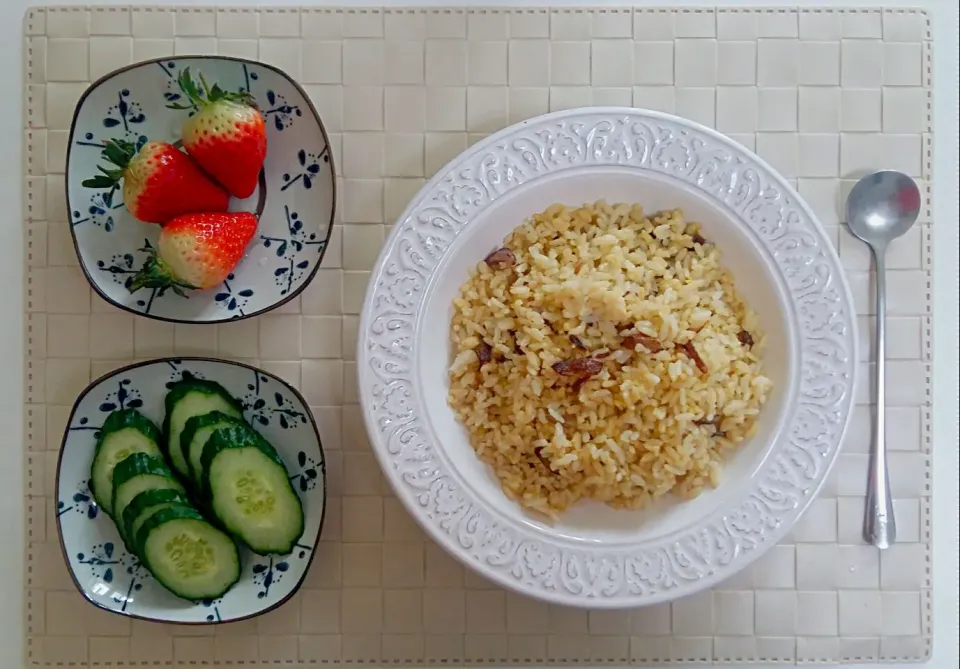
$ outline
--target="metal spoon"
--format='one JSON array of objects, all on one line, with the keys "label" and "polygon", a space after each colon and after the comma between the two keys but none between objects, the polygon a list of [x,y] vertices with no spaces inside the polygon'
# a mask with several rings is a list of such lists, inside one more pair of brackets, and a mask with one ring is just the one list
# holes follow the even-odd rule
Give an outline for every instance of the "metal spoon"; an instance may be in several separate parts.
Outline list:
[{"label": "metal spoon", "polygon": [[916,183],[907,175],[894,171],[879,171],[862,178],[852,189],[846,201],[846,222],[851,233],[866,243],[872,250],[876,273],[876,333],[875,338],[876,362],[874,369],[874,389],[876,406],[875,423],[871,445],[867,492],[863,531],[864,539],[880,549],[887,549],[896,540],[896,526],[890,491],[886,454],[885,426],[885,254],[889,243],[907,232],[916,221],[920,210],[920,194]]}]

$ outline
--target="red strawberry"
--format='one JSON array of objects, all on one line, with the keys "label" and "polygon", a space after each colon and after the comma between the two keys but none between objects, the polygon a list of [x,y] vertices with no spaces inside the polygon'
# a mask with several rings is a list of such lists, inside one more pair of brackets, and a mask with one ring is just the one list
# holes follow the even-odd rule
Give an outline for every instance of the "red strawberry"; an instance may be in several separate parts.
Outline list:
[{"label": "red strawberry", "polygon": [[168,288],[180,295],[185,295],[184,289],[207,289],[221,284],[242,258],[247,245],[255,233],[258,222],[254,214],[248,212],[200,213],[188,214],[169,221],[161,230],[156,249],[146,249],[150,254],[142,269],[131,279],[128,288],[131,293],[143,288],[157,288],[164,292]]},{"label": "red strawberry", "polygon": [[229,195],[201,171],[188,156],[169,143],[158,141],[147,142],[138,152],[133,143],[122,140],[111,140],[102,151],[102,157],[116,169],[98,168],[103,173],[81,183],[85,187],[116,189],[122,178],[124,203],[132,214],[141,221],[162,224],[175,217],[196,211],[227,211]]},{"label": "red strawberry", "polygon": [[209,88],[201,73],[199,89],[191,77],[188,67],[178,75],[178,83],[186,98],[186,104],[175,103],[167,106],[176,109],[192,109],[195,113],[183,123],[181,135],[184,148],[196,162],[235,197],[246,198],[255,190],[267,151],[267,143],[264,118],[256,107],[249,92],[226,92],[216,84]]}]

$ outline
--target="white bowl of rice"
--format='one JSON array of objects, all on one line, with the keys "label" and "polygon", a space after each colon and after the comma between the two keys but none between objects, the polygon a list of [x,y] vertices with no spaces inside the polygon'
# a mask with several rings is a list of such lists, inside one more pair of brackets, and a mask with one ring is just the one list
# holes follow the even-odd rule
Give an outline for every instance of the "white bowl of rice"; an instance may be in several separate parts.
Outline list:
[{"label": "white bowl of rice", "polygon": [[[586,540],[610,542],[650,539],[690,524],[717,506],[719,497],[755,471],[782,429],[783,408],[790,402],[797,350],[780,281],[733,218],[699,199],[694,192],[669,187],[645,173],[611,167],[557,173],[545,183],[501,201],[468,226],[439,274],[424,320],[450,325],[425,332],[424,347],[448,354],[422,362],[427,407],[449,406],[436,417],[438,432],[465,438],[445,443],[452,461],[479,493],[519,520]],[[519,265],[494,271],[484,260],[485,254],[501,247],[514,249]],[[595,375],[557,373],[563,362],[593,358],[603,368]],[[480,340],[494,348],[488,364],[479,365]],[[750,347],[737,340],[741,330],[757,340]],[[708,370],[701,373],[691,349]]]},{"label": "white bowl of rice", "polygon": [[590,109],[551,114],[504,131],[467,151],[427,184],[398,222],[373,275],[360,325],[359,383],[370,439],[399,498],[435,539],[488,578],[532,596],[578,606],[624,607],[664,601],[707,587],[740,569],[787,532],[821,484],[835,457],[851,406],[855,355],[851,300],[833,249],[808,209],[781,177],[743,148],[711,131],[681,119],[642,110]]}]

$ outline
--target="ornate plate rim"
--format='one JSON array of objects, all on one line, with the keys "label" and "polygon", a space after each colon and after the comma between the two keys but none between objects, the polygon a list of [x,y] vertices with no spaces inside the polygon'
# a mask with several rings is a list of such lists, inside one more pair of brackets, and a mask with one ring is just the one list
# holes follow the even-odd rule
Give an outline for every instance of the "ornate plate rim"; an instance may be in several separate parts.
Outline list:
[{"label": "ornate plate rim", "polygon": [[[365,426],[383,471],[401,502],[432,538],[457,559],[503,587],[553,603],[589,608],[628,608],[669,601],[713,586],[752,563],[790,531],[824,484],[837,457],[852,414],[858,352],[852,295],[836,251],[813,212],[784,177],[751,151],[718,132],[686,119],[660,112],[624,107],[587,107],[550,113],[509,126],[472,146],[444,166],[419,191],[396,222],[371,273],[360,318],[357,355],[359,394]],[[604,549],[584,544],[574,547],[544,535],[527,533],[499,516],[483,498],[458,482],[459,475],[436,452],[431,428],[423,424],[416,368],[424,291],[400,311],[391,312],[383,275],[406,272],[427,285],[450,243],[477,213],[514,188],[550,173],[593,164],[652,170],[682,179],[718,204],[734,210],[780,270],[798,321],[797,405],[786,410],[785,429],[754,478],[743,484],[743,489],[696,525],[637,546]],[[797,292],[773,247],[789,225],[799,226],[797,244],[780,249],[786,258],[802,241],[827,274],[825,279],[808,270],[814,283],[804,293],[835,304],[818,330],[822,336],[829,327],[831,340],[811,338],[808,323],[799,313]],[[658,135],[647,125],[649,143],[628,147],[623,161],[595,133],[605,126],[614,132],[619,125],[660,124]],[[583,141],[583,160],[575,163],[565,154],[557,155],[537,146],[534,136],[563,128]],[[688,175],[681,174],[674,163],[653,163],[661,146],[681,143],[684,136],[691,142],[686,154],[698,149],[708,155],[695,159]],[[447,195],[448,218],[440,217],[439,186],[459,181],[475,186],[476,200],[459,202]],[[721,161],[752,175],[758,185],[735,206],[729,202],[743,192],[739,171],[723,175]],[[770,202],[780,210],[772,232],[763,218],[751,225],[745,215]],[[430,234],[417,245],[413,217],[433,205]],[[392,389],[404,390],[402,419],[381,416]],[[809,366],[826,373],[823,402],[811,402]],[[380,349],[390,358],[385,362],[372,357],[377,336],[390,337],[388,330],[405,333],[410,343],[396,339]],[[807,435],[805,417],[821,406],[820,420],[826,432]],[[757,527],[751,535],[737,521],[752,520]],[[825,442],[814,454],[795,442],[800,437],[812,449]],[[590,129],[585,138],[575,130],[577,122]],[[399,317],[375,329],[379,317]],[[804,464],[814,467],[813,477],[802,476]],[[786,454],[808,456],[806,464],[792,459]],[[771,482],[793,488],[766,489]],[[436,513],[426,509],[432,495]],[[406,240],[407,260],[400,258]],[[397,467],[403,459],[407,472]],[[823,365],[835,365],[833,374]]]},{"label": "ornate plate rim", "polygon": [[238,618],[190,621],[183,621],[149,616],[111,608],[92,598],[80,584],[70,561],[64,541],[60,517],[56,518],[57,539],[66,568],[72,583],[84,600],[101,610],[123,617],[152,622],[192,626],[216,625],[237,623],[257,617],[274,610],[286,603],[299,592],[308,575],[319,547],[328,507],[328,493],[326,469],[326,457],[318,425],[305,399],[299,391],[285,380],[258,367],[230,360],[203,356],[165,356],[132,363],[109,371],[89,383],[77,396],[71,408],[58,453],[55,482],[56,498],[52,501],[56,504],[59,494],[62,461],[73,418],[82,400],[94,389],[108,379],[139,368],[173,361],[214,363],[240,367],[256,374],[263,374],[283,385],[307,410],[305,414],[316,437],[318,449],[324,465],[321,471],[323,507],[321,511],[316,537],[301,578],[284,597],[267,607]]},{"label": "ornate plate rim", "polygon": [[80,248],[74,228],[70,225],[71,238],[80,268],[88,284],[99,297],[111,305],[135,316],[163,322],[208,325],[237,322],[265,314],[284,305],[301,294],[313,281],[329,248],[329,244],[336,221],[337,203],[337,171],[329,134],[312,100],[297,80],[278,67],[261,61],[232,56],[203,54],[182,54],[142,60],[113,70],[91,83],[80,96],[74,108],[67,139],[67,149],[64,168],[64,198],[68,213],[70,209],[69,185],[70,161],[73,151],[73,139],[80,112],[87,98],[99,87],[118,75],[139,67],[174,60],[190,59],[231,61],[264,68],[272,71],[292,85],[301,95],[318,126],[327,146],[332,148],[328,151],[332,189],[331,209],[323,248],[310,275],[303,280],[298,288],[281,299],[259,310],[238,316],[207,320],[194,320],[175,318],[138,311],[111,298],[101,289],[90,273]]}]

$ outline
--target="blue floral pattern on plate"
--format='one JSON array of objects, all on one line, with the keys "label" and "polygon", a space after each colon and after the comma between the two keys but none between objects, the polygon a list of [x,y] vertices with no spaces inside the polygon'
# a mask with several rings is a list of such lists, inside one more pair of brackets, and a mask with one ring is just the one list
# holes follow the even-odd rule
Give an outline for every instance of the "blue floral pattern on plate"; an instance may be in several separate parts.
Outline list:
[{"label": "blue floral pattern on plate", "polygon": [[[302,397],[284,381],[264,371],[241,364],[201,358],[165,358],[117,370],[92,383],[79,395],[65,431],[58,465],[56,515],[65,558],[76,586],[92,604],[123,615],[175,623],[212,623],[233,621],[262,613],[281,604],[297,590],[304,579],[317,546],[323,522],[326,497],[326,473],[322,448],[316,425]],[[134,554],[128,552],[111,519],[100,511],[89,488],[89,474],[94,447],[104,420],[113,409],[136,408],[160,425],[163,417],[163,399],[170,384],[187,376],[216,380],[243,403],[246,419],[276,447],[287,467],[291,482],[305,509],[305,533],[289,555],[262,557],[241,547],[242,575],[240,582],[219,600],[190,603],[175,597],[156,582]]]},{"label": "blue floral pattern on plate", "polygon": [[[335,177],[327,135],[310,101],[296,83],[280,70],[262,63],[222,57],[175,57],[143,62],[110,74],[91,86],[79,102],[69,140],[67,163],[67,195],[72,231],[83,271],[98,294],[121,309],[159,319],[180,322],[222,322],[261,314],[296,296],[312,279],[323,258],[332,229],[335,195]],[[144,242],[155,242],[160,227],[135,220],[125,208],[121,193],[83,188],[80,182],[96,174],[104,141],[122,139],[141,145],[150,140],[178,141],[180,125],[189,112],[166,107],[182,98],[175,78],[185,67],[228,90],[249,90],[266,119],[268,150],[259,188],[249,199],[231,201],[231,210],[260,212],[260,227],[243,260],[221,286],[211,290],[189,292],[186,299],[170,291],[143,290],[130,295],[126,283],[145,261]]]}]

